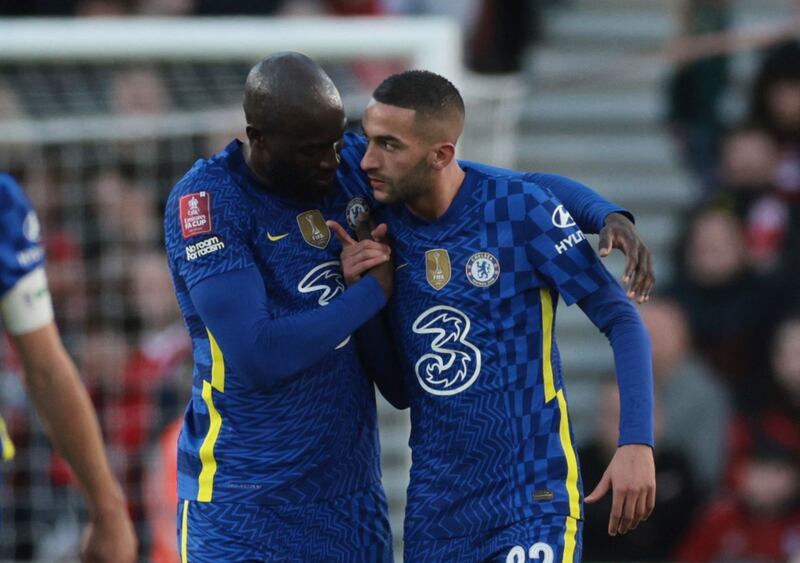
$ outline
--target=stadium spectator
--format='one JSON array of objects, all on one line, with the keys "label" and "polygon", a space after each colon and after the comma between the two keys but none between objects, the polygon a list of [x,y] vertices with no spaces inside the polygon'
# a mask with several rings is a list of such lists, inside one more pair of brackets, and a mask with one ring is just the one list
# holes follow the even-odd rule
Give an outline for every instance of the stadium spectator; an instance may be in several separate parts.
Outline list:
[{"label": "stadium spectator", "polygon": [[119,115],[155,115],[163,113],[170,107],[170,101],[167,91],[162,79],[155,70],[143,67],[125,69],[115,73],[110,86],[109,98],[112,112]]},{"label": "stadium spectator", "polygon": [[691,526],[688,536],[677,551],[677,560],[688,563],[716,561],[785,561],[800,554],[800,510],[798,506],[800,487],[800,472],[797,455],[765,437],[759,437],[755,449],[745,463],[741,481],[734,491],[734,495],[723,497],[710,503]]},{"label": "stadium spectator", "polygon": [[778,45],[767,52],[755,79],[752,91],[750,106],[750,117],[753,121],[763,124],[779,144],[781,152],[781,160],[776,177],[777,188],[796,200],[800,199],[800,43],[795,41]]},{"label": "stadium spectator", "polygon": [[679,253],[676,276],[669,293],[685,308],[688,316],[695,347],[699,353],[731,387],[735,400],[746,403],[748,378],[759,368],[760,354],[764,344],[763,332],[770,315],[770,294],[764,291],[764,284],[749,267],[741,222],[731,212],[706,206],[698,210],[691,216],[683,238],[678,245]]},{"label": "stadium spectator", "polygon": [[[667,85],[667,123],[687,167],[700,181],[706,194],[714,190],[714,171],[722,122],[720,103],[729,79],[727,56],[721,55],[694,60],[680,64],[674,71]],[[731,0],[683,0],[675,3],[680,37],[692,37],[726,30],[730,26]]]},{"label": "stadium spectator", "polygon": [[465,49],[466,53],[465,60],[470,69],[480,73],[493,74],[504,74],[520,72],[523,66],[523,57],[526,47],[539,36],[540,8],[540,1],[527,0],[382,0],[385,11],[390,13],[447,15],[457,20],[464,30],[466,41]]},{"label": "stadium spectator", "polygon": [[156,247],[160,228],[154,198],[154,190],[136,179],[134,167],[126,166],[118,166],[100,170],[90,181],[89,186],[96,209],[96,217],[98,232],[94,234],[94,243],[104,246],[122,245],[128,251],[152,248]]},{"label": "stadium spectator", "polygon": [[[717,489],[722,478],[728,451],[727,443],[730,419],[730,404],[727,390],[719,378],[693,350],[687,316],[678,303],[672,301],[657,299],[643,306],[641,310],[642,318],[650,334],[653,345],[653,365],[656,394],[660,399],[663,422],[660,444],[682,454],[688,461],[696,483],[698,496],[709,497]],[[661,467],[657,460],[657,468]]]},{"label": "stadium spectator", "polygon": [[[607,518],[612,502],[609,497],[594,505],[587,505],[585,509],[584,532],[584,560],[589,561],[666,561],[675,544],[682,536],[690,522],[690,518],[698,503],[700,490],[693,476],[689,461],[680,451],[672,448],[667,441],[661,441],[661,434],[670,424],[657,403],[656,408],[656,440],[658,445],[655,451],[656,477],[656,506],[650,518],[639,524],[634,533],[611,537],[608,533]],[[579,449],[580,465],[584,486],[599,481],[617,447],[619,432],[619,395],[612,376],[602,384],[597,395],[596,420],[596,431],[590,443]],[[654,352],[658,336],[653,334]]]},{"label": "stadium spectator", "polygon": [[789,229],[790,204],[774,190],[780,155],[778,145],[763,127],[746,124],[729,130],[723,138],[719,166],[719,184],[720,190],[715,199],[725,206],[733,210],[743,222],[745,231],[745,240],[750,261],[757,271],[763,274],[775,271],[778,267]]},{"label": "stadium spectator", "polygon": [[777,144],[780,154],[774,181],[775,195],[780,204],[781,218],[786,224],[783,251],[779,260],[781,274],[790,293],[797,294],[795,281],[800,275],[800,42],[792,41],[775,46],[767,52],[756,76],[752,90],[750,109],[750,118],[764,125]]},{"label": "stadium spectator", "polygon": [[527,45],[539,35],[539,25],[537,3],[530,0],[482,0],[474,27],[469,34],[466,60],[469,67],[476,72],[488,74],[504,74],[521,72],[523,65],[523,57]]},{"label": "stadium spectator", "polygon": [[800,313],[794,312],[783,319],[772,333],[772,347],[770,357],[770,377],[760,377],[754,382],[752,407],[740,413],[732,429],[732,450],[727,481],[734,486],[741,483],[745,461],[758,446],[758,439],[763,436],[789,450],[800,460]]}]

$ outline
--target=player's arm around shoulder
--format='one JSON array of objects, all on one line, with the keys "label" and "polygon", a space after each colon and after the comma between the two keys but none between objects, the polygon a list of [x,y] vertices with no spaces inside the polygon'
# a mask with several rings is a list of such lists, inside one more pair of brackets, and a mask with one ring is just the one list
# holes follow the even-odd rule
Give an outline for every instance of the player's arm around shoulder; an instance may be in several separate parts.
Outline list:
[{"label": "player's arm around shoulder", "polygon": [[655,283],[652,255],[634,223],[634,217],[632,213],[600,195],[594,190],[573,179],[555,174],[543,173],[529,173],[524,176],[529,181],[549,191],[562,203],[582,231],[592,234],[599,234],[599,255],[605,259],[614,248],[620,250],[626,256],[626,263],[622,279],[628,288],[628,296],[639,303],[647,301]]}]

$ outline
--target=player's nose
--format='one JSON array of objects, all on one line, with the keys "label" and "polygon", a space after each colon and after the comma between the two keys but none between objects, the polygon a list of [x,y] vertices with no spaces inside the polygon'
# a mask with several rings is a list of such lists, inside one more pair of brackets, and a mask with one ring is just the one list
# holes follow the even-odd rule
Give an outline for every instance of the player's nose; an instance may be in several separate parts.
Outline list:
[{"label": "player's nose", "polygon": [[368,145],[364,155],[361,160],[360,165],[361,169],[365,171],[373,170],[377,168],[377,162],[374,155],[374,152],[370,146]]}]

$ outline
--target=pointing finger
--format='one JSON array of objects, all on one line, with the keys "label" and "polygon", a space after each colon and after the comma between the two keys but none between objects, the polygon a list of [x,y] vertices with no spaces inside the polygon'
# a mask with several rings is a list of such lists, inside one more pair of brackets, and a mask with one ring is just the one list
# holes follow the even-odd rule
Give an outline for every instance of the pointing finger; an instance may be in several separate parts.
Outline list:
[{"label": "pointing finger", "polygon": [[327,220],[326,224],[336,235],[340,241],[343,247],[353,245],[357,242],[351,238],[344,228],[335,221],[331,220]]}]

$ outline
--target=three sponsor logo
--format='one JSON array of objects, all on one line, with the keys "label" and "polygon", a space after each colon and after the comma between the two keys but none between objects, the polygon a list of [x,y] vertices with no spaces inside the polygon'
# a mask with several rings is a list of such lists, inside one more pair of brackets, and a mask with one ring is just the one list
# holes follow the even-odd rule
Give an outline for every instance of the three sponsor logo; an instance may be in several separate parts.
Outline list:
[{"label": "three sponsor logo", "polygon": [[434,395],[445,396],[457,394],[470,387],[478,378],[481,368],[481,352],[473,343],[468,340],[471,324],[469,317],[457,308],[443,305],[437,305],[426,310],[417,317],[412,326],[413,332],[419,335],[427,335],[432,337],[429,350],[419,358],[415,365],[415,373],[422,388]]}]

